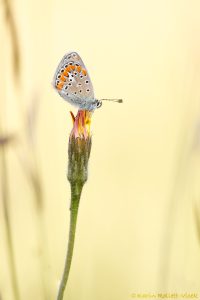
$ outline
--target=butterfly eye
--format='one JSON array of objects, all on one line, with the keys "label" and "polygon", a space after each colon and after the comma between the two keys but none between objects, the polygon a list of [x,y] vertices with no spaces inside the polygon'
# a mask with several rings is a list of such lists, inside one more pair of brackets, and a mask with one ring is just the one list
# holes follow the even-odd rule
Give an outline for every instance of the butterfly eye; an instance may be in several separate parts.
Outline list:
[{"label": "butterfly eye", "polygon": [[91,90],[88,89],[85,91],[89,92]]},{"label": "butterfly eye", "polygon": [[59,73],[57,76],[58,80],[61,76]]},{"label": "butterfly eye", "polygon": [[63,67],[60,71],[60,72],[64,72],[64,71]]},{"label": "butterfly eye", "polygon": [[64,68],[67,68],[68,64],[66,64],[65,63]]},{"label": "butterfly eye", "polygon": [[102,106],[102,102],[101,101],[97,101],[97,108],[100,108]]},{"label": "butterfly eye", "polygon": [[87,80],[84,82],[87,84],[90,82]]}]

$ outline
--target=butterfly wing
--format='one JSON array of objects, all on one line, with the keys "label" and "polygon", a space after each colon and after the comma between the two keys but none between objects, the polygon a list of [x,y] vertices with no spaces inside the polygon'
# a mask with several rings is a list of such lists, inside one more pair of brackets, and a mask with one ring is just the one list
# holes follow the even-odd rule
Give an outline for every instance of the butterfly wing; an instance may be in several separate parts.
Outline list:
[{"label": "butterfly wing", "polygon": [[76,106],[84,108],[84,104],[89,101],[94,100],[94,93],[92,83],[89,76],[88,72],[82,60],[79,55],[75,52],[70,52],[63,57],[56,70],[53,81],[53,85],[54,87],[60,95],[62,97],[70,103]]}]

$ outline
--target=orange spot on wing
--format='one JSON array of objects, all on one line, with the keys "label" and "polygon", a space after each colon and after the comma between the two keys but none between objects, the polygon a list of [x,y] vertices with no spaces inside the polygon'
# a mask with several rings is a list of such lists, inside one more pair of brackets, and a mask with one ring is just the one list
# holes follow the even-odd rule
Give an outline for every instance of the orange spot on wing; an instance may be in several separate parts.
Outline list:
[{"label": "orange spot on wing", "polygon": [[60,80],[64,82],[66,81],[66,79],[64,75],[61,75]]},{"label": "orange spot on wing", "polygon": [[57,85],[57,89],[61,90],[63,88],[64,82],[59,82]]},{"label": "orange spot on wing", "polygon": [[65,69],[69,72],[71,71],[71,65],[70,65]]},{"label": "orange spot on wing", "polygon": [[75,66],[73,65],[71,65],[71,69],[74,70],[75,70]]},{"label": "orange spot on wing", "polygon": [[84,69],[82,69],[82,72],[85,77],[87,74],[86,70]]},{"label": "orange spot on wing", "polygon": [[76,68],[79,73],[80,73],[81,69],[81,66],[77,66]]},{"label": "orange spot on wing", "polygon": [[69,75],[67,69],[65,69],[63,73],[63,75],[66,75],[64,76],[69,77]]}]

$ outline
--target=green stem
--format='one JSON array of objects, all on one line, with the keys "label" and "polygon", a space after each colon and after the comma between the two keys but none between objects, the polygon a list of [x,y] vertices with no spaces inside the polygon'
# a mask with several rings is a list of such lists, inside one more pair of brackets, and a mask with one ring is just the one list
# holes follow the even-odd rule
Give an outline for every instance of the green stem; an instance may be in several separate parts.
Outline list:
[{"label": "green stem", "polygon": [[83,188],[83,184],[78,183],[72,184],[71,182],[71,196],[70,217],[70,222],[69,233],[68,246],[64,269],[58,293],[57,300],[61,300],[63,299],[64,293],[68,280],[71,265],[73,254],[74,245],[76,229],[77,219],[79,204],[82,188]]},{"label": "green stem", "polygon": [[15,263],[14,253],[14,249],[13,245],[12,236],[11,224],[9,214],[9,206],[8,208],[9,200],[8,179],[7,169],[6,156],[4,147],[2,144],[1,149],[1,157],[2,169],[1,167],[2,173],[2,190],[3,206],[5,222],[6,235],[7,239],[8,249],[8,254],[10,267],[11,275],[11,280],[13,288],[14,298],[16,300],[20,300],[19,287],[18,289],[17,275]]}]

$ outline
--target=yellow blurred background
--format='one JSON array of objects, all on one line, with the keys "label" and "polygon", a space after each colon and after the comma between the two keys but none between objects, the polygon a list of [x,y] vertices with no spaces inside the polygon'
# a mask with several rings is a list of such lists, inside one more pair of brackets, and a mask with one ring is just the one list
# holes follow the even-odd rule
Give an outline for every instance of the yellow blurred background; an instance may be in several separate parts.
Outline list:
[{"label": "yellow blurred background", "polygon": [[[73,300],[131,300],[136,294],[161,293],[197,293],[200,300],[200,116],[200,2],[185,0],[126,0],[122,1],[106,0],[48,1],[2,0],[0,4],[0,66],[1,70],[0,91],[0,237],[0,300],[53,300],[56,296],[65,258],[68,235],[70,194],[70,188],[66,178],[68,137],[72,127],[69,110],[77,111],[58,96],[50,84],[57,65],[64,54],[72,50],[79,52],[89,71],[97,98],[123,98],[124,104],[105,103],[94,113],[92,122],[93,142],[89,166],[89,177],[81,198],[74,254],[69,280],[64,299]],[[12,239],[19,298],[14,295],[9,246],[9,231]]]}]

